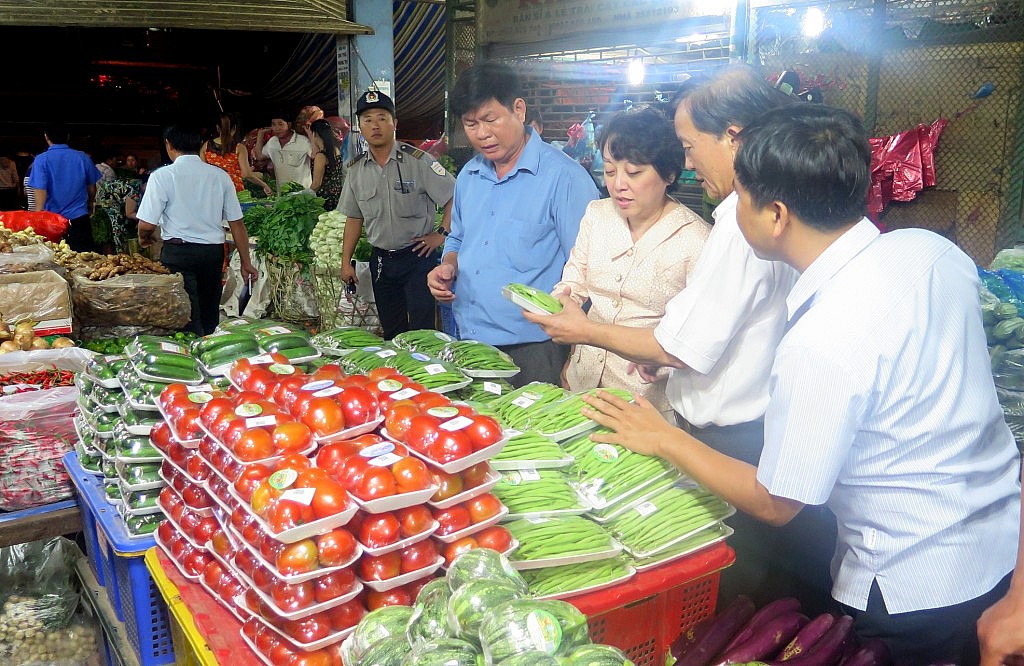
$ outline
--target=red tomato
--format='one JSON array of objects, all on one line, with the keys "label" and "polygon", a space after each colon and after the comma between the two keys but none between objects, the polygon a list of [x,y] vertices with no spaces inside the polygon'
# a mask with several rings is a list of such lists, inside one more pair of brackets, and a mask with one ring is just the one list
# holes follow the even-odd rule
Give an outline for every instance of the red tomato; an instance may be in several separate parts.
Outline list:
[{"label": "red tomato", "polygon": [[355,584],[355,574],[353,569],[350,567],[316,577],[312,582],[316,603],[322,603],[340,597],[350,592]]},{"label": "red tomato", "polygon": [[240,384],[245,390],[252,391],[266,397],[271,397],[277,381],[277,376],[264,366],[259,366],[253,368],[244,381]]},{"label": "red tomato", "polygon": [[242,358],[232,362],[227,371],[228,376],[235,385],[242,386],[254,368],[253,364],[246,358]]},{"label": "red tomato", "polygon": [[378,548],[395,543],[400,540],[401,530],[401,523],[392,512],[366,515],[359,527],[359,542],[371,548]]},{"label": "red tomato", "polygon": [[489,548],[504,553],[512,546],[512,537],[508,530],[504,527],[498,526],[493,526],[484,529],[474,535],[480,547]]},{"label": "red tomato", "polygon": [[463,458],[473,453],[473,446],[466,435],[460,431],[450,432],[442,429],[438,431],[436,438],[427,448],[427,454],[431,459],[444,464]]},{"label": "red tomato", "polygon": [[340,477],[340,474],[344,460],[357,451],[357,448],[349,441],[343,441],[329,444],[322,446],[316,455],[316,466],[321,469],[325,470],[329,473]]},{"label": "red tomato", "polygon": [[362,387],[347,387],[338,398],[342,409],[344,422],[348,428],[364,424],[376,418],[379,413],[378,401],[370,391]]},{"label": "red tomato", "polygon": [[287,545],[279,555],[276,561],[277,568],[282,574],[289,575],[304,573],[315,570],[318,566],[316,543],[311,539],[306,539]]},{"label": "red tomato", "polygon": [[[258,589],[265,592],[269,593],[273,586],[280,580],[266,566],[256,564],[254,567],[250,576]],[[256,604],[252,607],[257,610],[261,604],[258,595],[252,595],[252,601]]]},{"label": "red tomato", "polygon": [[236,416],[232,418],[223,431],[221,437],[221,442],[226,446],[233,449],[234,445],[239,441],[241,437],[249,428],[246,426],[245,419]]},{"label": "red tomato", "polygon": [[183,567],[188,574],[192,576],[200,576],[204,570],[212,560],[211,556],[202,550],[194,549],[187,555],[182,563]]},{"label": "red tomato", "polygon": [[250,578],[254,578],[254,574],[258,565],[256,558],[248,550],[243,547],[235,553],[233,562],[238,570]]},{"label": "red tomato", "polygon": [[272,432],[272,439],[273,445],[277,451],[298,451],[307,448],[312,441],[312,432],[306,424],[294,421],[279,423],[275,426]]},{"label": "red tomato", "polygon": [[342,464],[340,470],[337,474],[338,479],[348,491],[354,493],[360,482],[364,474],[370,467],[368,459],[356,454],[347,457]]},{"label": "red tomato", "polygon": [[401,527],[401,533],[403,537],[411,537],[422,533],[431,528],[433,524],[434,519],[428,508],[422,505],[410,507],[397,510],[396,516],[400,523]]},{"label": "red tomato", "polygon": [[200,420],[208,429],[212,429],[213,425],[219,416],[224,413],[233,411],[233,405],[230,399],[226,397],[214,398],[203,405],[200,409]]},{"label": "red tomato", "polygon": [[429,415],[421,414],[412,418],[406,432],[405,441],[412,448],[421,453],[425,453],[430,445],[437,439],[439,431],[440,419]]},{"label": "red tomato", "polygon": [[409,546],[401,551],[401,573],[407,573],[428,567],[436,562],[439,556],[436,544],[431,538]]},{"label": "red tomato", "polygon": [[336,631],[341,631],[357,625],[360,619],[366,614],[367,610],[360,599],[357,598],[338,606],[327,611],[332,627]]},{"label": "red tomato", "polygon": [[288,666],[334,666],[335,660],[328,648],[314,651],[301,651],[288,662]]},{"label": "red tomato", "polygon": [[264,536],[259,547],[259,551],[262,557],[269,562],[276,562],[277,558],[284,549],[286,544],[271,537]]},{"label": "red tomato", "polygon": [[428,409],[435,407],[443,407],[451,404],[451,400],[441,394],[430,391],[425,391],[412,396],[411,400],[424,412]]},{"label": "red tomato", "polygon": [[463,430],[468,436],[473,447],[474,451],[482,449],[494,444],[502,438],[503,434],[500,424],[493,418],[489,416],[477,414],[471,417],[472,423]]},{"label": "red tomato", "polygon": [[168,520],[164,520],[159,524],[157,531],[160,540],[165,544],[169,542],[174,535],[174,527]]},{"label": "red tomato", "polygon": [[342,485],[330,477],[326,477],[312,482],[312,487],[315,493],[311,505],[315,518],[321,518],[338,514],[349,508],[349,497]]},{"label": "red tomato", "polygon": [[477,541],[473,536],[467,536],[446,545],[444,552],[445,566],[450,567],[453,562],[463,553],[469,550],[480,547]]},{"label": "red tomato", "polygon": [[390,470],[386,468],[368,466],[364,472],[355,490],[355,494],[362,500],[367,501],[396,494],[397,486],[394,476]]},{"label": "red tomato", "polygon": [[271,586],[271,597],[278,608],[286,613],[292,613],[309,607],[316,603],[313,581],[290,584],[280,580]]},{"label": "red tomato", "polygon": [[158,397],[161,406],[166,408],[166,407],[174,397],[181,396],[186,396],[191,391],[185,384],[179,383],[173,383],[167,385],[161,392],[159,398]]},{"label": "red tomato", "polygon": [[274,462],[274,471],[285,469],[290,469],[299,472],[306,470],[312,469],[312,462],[304,455],[297,453],[287,453]]},{"label": "red tomato", "polygon": [[370,590],[367,595],[367,608],[372,611],[385,606],[412,606],[413,598],[409,591],[404,586],[400,586],[384,592],[379,592],[374,590]]},{"label": "red tomato", "polygon": [[487,462],[485,461],[472,466],[462,471],[461,475],[463,482],[463,487],[466,489],[474,488],[484,483],[491,470]]},{"label": "red tomato", "polygon": [[200,411],[195,408],[191,408],[184,411],[177,420],[174,425],[179,438],[185,440],[197,439],[201,434],[199,419]]},{"label": "red tomato", "polygon": [[365,556],[359,561],[360,572],[360,576],[363,580],[372,581],[378,581],[390,579],[400,575],[402,564],[402,558],[398,552],[391,552],[377,557]]},{"label": "red tomato", "polygon": [[303,374],[296,374],[278,380],[273,393],[273,399],[275,403],[289,412],[302,387],[312,379],[308,376]]},{"label": "red tomato", "polygon": [[279,498],[270,508],[266,519],[272,532],[277,533],[314,521],[315,517],[311,506],[295,500]]},{"label": "red tomato", "polygon": [[403,493],[421,490],[428,488],[431,482],[431,476],[426,464],[417,458],[406,457],[392,464],[391,471],[396,481],[396,489],[398,493]]},{"label": "red tomato", "polygon": [[324,639],[332,633],[330,618],[324,613],[317,613],[298,620],[286,621],[283,625],[283,630],[297,642],[306,644],[315,642]]},{"label": "red tomato", "polygon": [[473,523],[468,509],[461,505],[457,505],[447,509],[439,510],[434,513],[434,517],[440,524],[436,534],[443,536],[457,532],[468,527]]},{"label": "red tomato", "polygon": [[469,500],[465,503],[470,515],[471,519],[474,524],[484,521],[498,514],[502,510],[503,506],[499,499],[492,494],[485,493]]},{"label": "red tomato", "polygon": [[186,505],[194,509],[202,509],[212,507],[212,500],[207,492],[203,487],[190,483],[183,488],[182,497]]},{"label": "red tomato", "polygon": [[334,399],[327,397],[311,398],[305,406],[305,411],[300,415],[301,421],[307,425],[316,435],[323,436],[337,433],[344,429],[346,424],[342,407]]},{"label": "red tomato", "polygon": [[400,374],[397,369],[388,367],[373,368],[365,374],[369,380],[375,383],[387,378],[395,376]]},{"label": "red tomato", "polygon": [[328,363],[318,367],[308,381],[314,381],[327,379],[328,380],[335,381],[344,379],[346,375],[339,365],[335,363]]},{"label": "red tomato", "polygon": [[318,560],[323,567],[339,566],[345,564],[351,560],[357,549],[356,541],[353,535],[347,530],[343,528],[336,528],[330,532],[315,537],[318,554]]},{"label": "red tomato", "polygon": [[238,459],[244,462],[250,462],[269,458],[275,453],[275,449],[271,432],[261,428],[250,428],[241,433],[238,441],[233,444],[232,449]]},{"label": "red tomato", "polygon": [[266,518],[273,505],[283,492],[279,488],[272,487],[266,477],[258,483],[249,496],[249,501],[254,512],[260,516]]},{"label": "red tomato", "polygon": [[184,469],[193,480],[200,481],[205,481],[211,474],[210,469],[206,462],[194,452],[190,452],[186,457]]},{"label": "red tomato", "polygon": [[433,483],[438,486],[438,491],[431,497],[431,501],[438,502],[446,500],[462,492],[464,488],[463,484],[464,482],[463,477],[459,474],[449,474],[439,470],[432,472],[433,479]]},{"label": "red tomato", "polygon": [[210,541],[213,535],[220,528],[215,518],[208,516],[200,519],[199,523],[195,528],[193,532],[194,538],[198,544],[203,545]]},{"label": "red tomato", "polygon": [[150,441],[153,446],[162,452],[167,452],[170,447],[174,443],[169,424],[165,421],[161,420],[150,430]]},{"label": "red tomato", "polygon": [[384,425],[389,435],[400,440],[405,440],[408,429],[411,422],[414,417],[419,415],[420,411],[416,404],[410,400],[400,400],[391,404],[386,411]]}]

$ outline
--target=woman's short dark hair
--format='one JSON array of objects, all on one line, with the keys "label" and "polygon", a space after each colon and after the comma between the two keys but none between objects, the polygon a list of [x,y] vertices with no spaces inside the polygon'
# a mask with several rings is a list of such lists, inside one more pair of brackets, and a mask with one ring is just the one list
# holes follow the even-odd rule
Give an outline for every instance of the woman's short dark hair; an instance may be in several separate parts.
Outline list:
[{"label": "woman's short dark hair", "polygon": [[749,65],[729,65],[709,76],[692,79],[683,84],[674,101],[674,108],[685,107],[696,130],[719,137],[732,125],[742,128],[770,110],[796,103],[793,99],[772,86]]},{"label": "woman's short dark hair", "polygon": [[202,144],[202,136],[198,128],[182,125],[173,125],[166,128],[162,137],[168,141],[173,148],[182,153],[198,153]]},{"label": "woman's short dark hair", "polygon": [[450,106],[452,114],[459,119],[465,114],[478,108],[493,99],[509,109],[513,108],[515,100],[522,96],[520,78],[513,68],[505,64],[494,62],[483,62],[469,68],[460,74],[452,90]]},{"label": "woman's short dark hair", "polygon": [[735,160],[736,178],[759,208],[775,200],[784,203],[801,221],[817,229],[828,231],[840,228],[864,216],[870,180],[871,150],[864,127],[857,117],[844,110],[817,105],[801,104],[789,108],[772,111],[747,125],[738,136],[741,144]]},{"label": "woman's short dark hair", "polygon": [[675,134],[672,122],[661,112],[653,108],[645,108],[640,110],[616,113],[603,127],[598,138],[597,148],[617,160],[624,160],[637,165],[651,165],[662,178],[669,182],[669,191],[674,190],[685,159],[682,147]]}]

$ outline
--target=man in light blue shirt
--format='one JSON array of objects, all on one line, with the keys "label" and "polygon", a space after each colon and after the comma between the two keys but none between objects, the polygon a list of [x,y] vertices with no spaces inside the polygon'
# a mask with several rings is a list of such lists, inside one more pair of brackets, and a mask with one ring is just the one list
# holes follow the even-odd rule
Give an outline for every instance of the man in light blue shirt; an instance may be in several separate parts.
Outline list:
[{"label": "man in light blue shirt", "polygon": [[600,195],[587,171],[559,150],[547,144],[525,124],[526,104],[520,93],[519,77],[509,66],[487,62],[468,69],[459,78],[451,95],[451,108],[478,154],[459,172],[455,189],[451,232],[445,244],[442,263],[428,275],[428,285],[437,301],[452,302],[460,336],[492,344],[508,352],[522,369],[515,379],[517,385],[540,380],[560,385],[560,373],[567,356],[567,348],[556,344],[537,326],[522,319],[520,308],[501,297],[502,286],[517,281],[547,292],[558,282],[577,236],[579,225],[588,203]]},{"label": "man in light blue shirt", "polygon": [[28,186],[34,190],[34,210],[56,213],[68,219],[70,223],[66,236],[68,244],[73,250],[82,252],[98,249],[92,237],[90,215],[90,209],[96,190],[96,182],[100,180],[101,174],[90,157],[83,152],[69,148],[67,131],[63,124],[50,123],[43,132],[49,148],[35,157],[28,179]]},{"label": "man in light blue shirt", "polygon": [[768,112],[742,130],[735,164],[738,224],[758,257],[786,262],[801,273],[787,299],[788,329],[776,352],[765,419],[765,445],[757,467],[716,452],[688,434],[660,425],[647,404],[630,405],[609,395],[591,402],[600,412],[584,411],[617,432],[595,440],[616,441],[642,452],[662,455],[738,508],[771,524],[786,524],[807,505],[827,504],[837,516],[838,540],[832,563],[833,596],[853,618],[858,637],[884,640],[897,664],[978,663],[979,651],[975,625],[982,611],[1005,594],[1016,557],[1020,514],[1019,455],[994,391],[979,303],[975,263],[954,245],[934,233],[913,228],[882,235],[863,215],[870,178],[870,149],[861,122],[846,112],[813,104]]}]

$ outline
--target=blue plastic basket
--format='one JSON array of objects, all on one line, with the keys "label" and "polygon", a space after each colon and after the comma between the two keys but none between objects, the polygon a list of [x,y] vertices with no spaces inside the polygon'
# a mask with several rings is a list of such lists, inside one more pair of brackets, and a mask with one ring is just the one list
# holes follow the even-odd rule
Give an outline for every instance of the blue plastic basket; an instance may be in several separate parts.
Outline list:
[{"label": "blue plastic basket", "polygon": [[[89,553],[90,563],[102,573],[105,588],[119,620],[123,621],[129,641],[143,666],[153,666],[175,663],[168,610],[143,560],[146,550],[155,545],[153,537],[139,538],[130,537],[116,509],[105,501],[102,485],[98,478],[85,472],[80,466],[75,451],[64,456],[65,465],[81,500],[84,518],[86,509],[92,514],[96,546],[95,553]],[[98,566],[93,562],[94,558],[100,562]]]}]

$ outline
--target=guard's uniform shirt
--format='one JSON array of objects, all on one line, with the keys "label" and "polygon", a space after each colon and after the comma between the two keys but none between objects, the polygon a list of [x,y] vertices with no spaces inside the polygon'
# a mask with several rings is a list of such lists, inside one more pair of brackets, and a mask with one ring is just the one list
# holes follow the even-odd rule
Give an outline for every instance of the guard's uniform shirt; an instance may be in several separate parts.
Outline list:
[{"label": "guard's uniform shirt", "polygon": [[455,178],[431,156],[408,144],[396,142],[388,161],[383,168],[376,162],[369,151],[361,153],[347,163],[347,177],[337,209],[347,217],[362,218],[368,242],[373,246],[385,250],[397,250],[407,247],[415,237],[431,233],[435,227],[436,209],[451,200],[454,194]]}]

